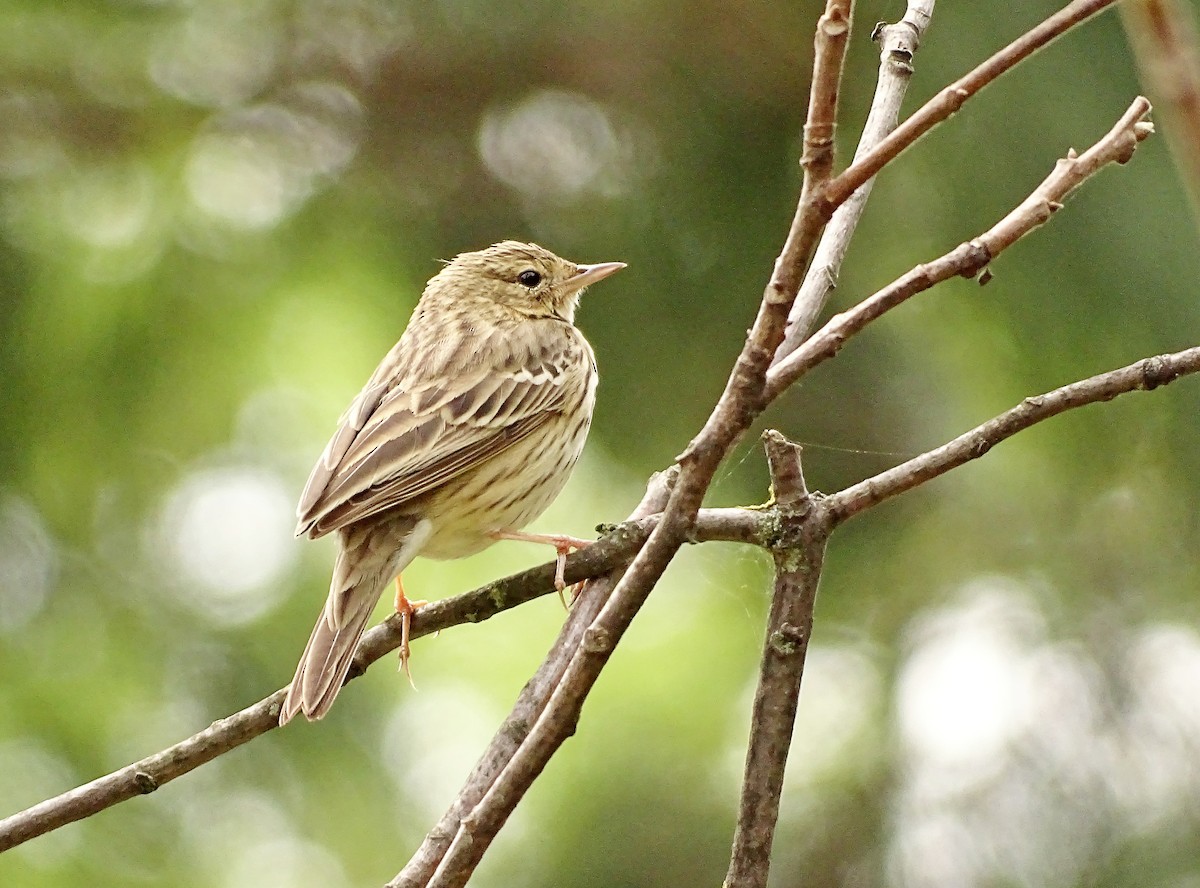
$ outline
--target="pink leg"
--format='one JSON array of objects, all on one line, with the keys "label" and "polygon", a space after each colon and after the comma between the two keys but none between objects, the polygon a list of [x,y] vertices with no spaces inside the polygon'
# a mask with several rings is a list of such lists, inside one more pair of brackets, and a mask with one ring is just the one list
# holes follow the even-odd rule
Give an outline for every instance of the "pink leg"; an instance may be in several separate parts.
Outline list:
[{"label": "pink leg", "polygon": [[402,624],[402,638],[399,653],[400,667],[408,679],[411,687],[415,688],[409,664],[410,656],[410,650],[409,646],[411,618],[416,609],[429,603],[424,600],[411,600],[406,597],[403,587],[401,578],[398,574],[395,580],[396,591],[394,602],[395,610],[401,616]]},{"label": "pink leg", "polygon": [[566,585],[564,573],[566,556],[573,550],[583,548],[590,545],[593,541],[561,534],[537,534],[508,530],[492,531],[489,536],[498,540],[510,540],[530,542],[554,546],[556,552],[555,587],[561,597]]}]

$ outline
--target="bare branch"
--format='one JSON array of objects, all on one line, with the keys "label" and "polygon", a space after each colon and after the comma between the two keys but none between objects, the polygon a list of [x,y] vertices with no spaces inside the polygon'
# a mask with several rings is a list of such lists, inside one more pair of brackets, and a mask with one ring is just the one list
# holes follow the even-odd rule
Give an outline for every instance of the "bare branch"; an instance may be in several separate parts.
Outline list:
[{"label": "bare branch", "polygon": [[962,78],[942,90],[906,120],[865,156],[830,181],[822,199],[828,204],[821,208],[828,218],[850,195],[933,127],[949,118],[970,98],[1001,75],[1073,27],[1113,4],[1117,0],[1075,0],[978,66]]},{"label": "bare branch", "polygon": [[[502,723],[454,801],[398,875],[388,884],[388,888],[411,888],[428,885],[463,826],[463,821],[479,804],[511,761],[535,722],[541,715],[581,641],[583,633],[595,617],[612,591],[613,581],[608,575],[591,580],[573,604],[571,614],[543,663],[521,692],[509,716]],[[631,515],[632,520],[645,518],[661,510],[678,473],[673,470],[653,476],[641,502]]]},{"label": "bare branch", "polygon": [[824,499],[822,505],[834,526],[891,497],[915,487],[950,470],[982,456],[998,443],[1035,424],[1063,412],[1089,404],[1110,400],[1123,393],[1140,390],[1148,391],[1200,370],[1200,346],[1182,351],[1143,359],[1133,364],[1064,386],[1045,394],[1024,399],[1020,404],[944,445]]},{"label": "bare branch", "polygon": [[[821,507],[834,527],[879,503],[985,454],[992,446],[1027,427],[1069,409],[1107,400],[1129,391],[1150,390],[1200,370],[1200,347],[1141,361],[1026,400],[1013,409],[934,450],[822,500]],[[281,690],[180,743],[80,787],[0,821],[0,852],[149,791],[277,727],[278,708],[285,691]],[[413,637],[420,637],[466,622],[476,622],[553,590],[553,564],[546,564],[472,591],[422,608],[414,622]],[[777,547],[778,511],[735,509],[702,509],[692,535],[696,541],[722,540]],[[661,516],[651,515],[619,526],[600,542],[569,557],[566,576],[571,583],[618,568],[649,535]],[[371,630],[362,640],[356,660],[364,667],[400,645],[399,621],[389,620]],[[393,885],[406,886],[425,883],[398,881]],[[510,728],[518,724],[511,719],[504,724]]]},{"label": "bare branch", "polygon": [[1167,134],[1174,160],[1191,198],[1193,209],[1200,223],[1200,42],[1197,38],[1196,26],[1188,6],[1178,0],[1131,0],[1120,7],[1140,67],[1142,79],[1148,90],[1167,111]]},{"label": "bare branch", "polygon": [[[855,153],[856,160],[864,156],[895,128],[901,106],[913,73],[912,62],[933,12],[934,0],[909,0],[905,16],[895,24],[880,24],[872,36],[881,46],[880,63],[876,92]],[[837,283],[844,257],[864,210],[874,182],[872,177],[851,195],[834,213],[825,229],[791,310],[784,341],[774,356],[773,363],[777,363],[803,341]]]},{"label": "bare branch", "polygon": [[847,311],[836,315],[768,374],[767,399],[772,400],[809,370],[836,354],[848,339],[889,310],[938,283],[957,276],[973,277],[1011,244],[1050,219],[1071,192],[1110,163],[1124,163],[1130,159],[1138,143],[1153,132],[1152,125],[1144,119],[1151,109],[1146,98],[1138,97],[1110,131],[1081,156],[1071,150],[1032,194],[989,230],[929,263],[918,266]]},{"label": "bare branch", "polygon": [[[801,196],[785,242],[761,299],[759,311],[721,397],[706,423],[678,460],[685,471],[696,461],[715,467],[764,407],[763,394],[765,373],[782,340],[789,311],[797,295],[803,273],[819,233],[827,218],[815,210],[832,170],[832,135],[835,127],[838,90],[852,13],[850,0],[830,0],[816,30],[813,82],[806,125],[803,165],[805,173]],[[691,502],[691,512],[698,508],[705,484],[693,483],[689,473],[676,489],[676,495]]]},{"label": "bare branch", "polygon": [[830,528],[822,509],[814,507],[803,481],[800,448],[772,430],[763,434],[780,518],[781,534],[772,551],[775,564],[775,582],[750,724],[750,733],[737,822],[725,888],[766,888],[787,759],[795,724],[801,682],[825,548]]},{"label": "bare branch", "polygon": [[0,853],[26,841],[97,813],[119,803],[154,791],[167,782],[272,729],[285,693],[280,690],[256,704],[217,722],[190,738],[142,760],[8,817],[0,822]]},{"label": "bare branch", "polygon": [[[107,775],[0,820],[0,852],[150,791],[277,727],[278,711],[286,690],[280,690],[183,741]],[[491,583],[473,591],[438,601],[421,608],[413,618],[412,635],[414,640],[464,623],[476,623],[554,590],[552,562]],[[647,538],[660,516],[640,517],[617,527],[595,544],[572,554],[567,560],[566,579],[572,583],[605,574],[627,563]],[[770,513],[740,509],[710,509],[698,515],[693,537],[697,541],[720,539],[765,545],[773,531]],[[401,633],[399,617],[393,617],[368,631],[360,642],[351,679],[361,674],[366,667],[400,645]]]}]

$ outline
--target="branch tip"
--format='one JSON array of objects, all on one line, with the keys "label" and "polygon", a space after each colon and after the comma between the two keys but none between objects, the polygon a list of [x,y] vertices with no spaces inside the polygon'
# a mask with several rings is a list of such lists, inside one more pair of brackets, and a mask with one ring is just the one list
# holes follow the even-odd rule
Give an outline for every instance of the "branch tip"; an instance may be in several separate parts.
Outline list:
[{"label": "branch tip", "polygon": [[802,465],[802,448],[774,429],[766,429],[761,436],[769,465],[775,499],[780,508],[786,511],[802,510],[810,497],[803,474]]},{"label": "branch tip", "polygon": [[821,504],[835,526],[883,501],[920,485],[985,454],[997,444],[1035,424],[1072,409],[1110,400],[1120,395],[1138,390],[1149,391],[1190,374],[1200,373],[1200,346],[1181,351],[1145,358],[1131,364],[1072,383],[1043,394],[1026,397],[1016,406],[961,435],[944,445],[825,498]]}]

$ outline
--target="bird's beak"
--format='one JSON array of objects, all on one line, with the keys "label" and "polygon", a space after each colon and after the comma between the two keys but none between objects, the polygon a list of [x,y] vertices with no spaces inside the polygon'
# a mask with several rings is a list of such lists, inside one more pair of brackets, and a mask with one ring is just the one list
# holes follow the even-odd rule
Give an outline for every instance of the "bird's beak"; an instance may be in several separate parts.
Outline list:
[{"label": "bird's beak", "polygon": [[623,262],[607,262],[588,265],[578,265],[576,274],[565,282],[565,286],[569,292],[576,292],[609,276],[627,266]]}]

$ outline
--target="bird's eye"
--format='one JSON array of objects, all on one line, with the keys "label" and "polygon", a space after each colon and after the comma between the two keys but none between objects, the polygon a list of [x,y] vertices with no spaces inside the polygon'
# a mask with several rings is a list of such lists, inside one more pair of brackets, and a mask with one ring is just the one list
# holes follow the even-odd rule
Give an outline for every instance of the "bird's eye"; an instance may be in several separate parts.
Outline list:
[{"label": "bird's eye", "polygon": [[520,273],[517,278],[518,282],[524,286],[531,289],[537,286],[542,281],[542,277],[536,270],[528,269]]}]

